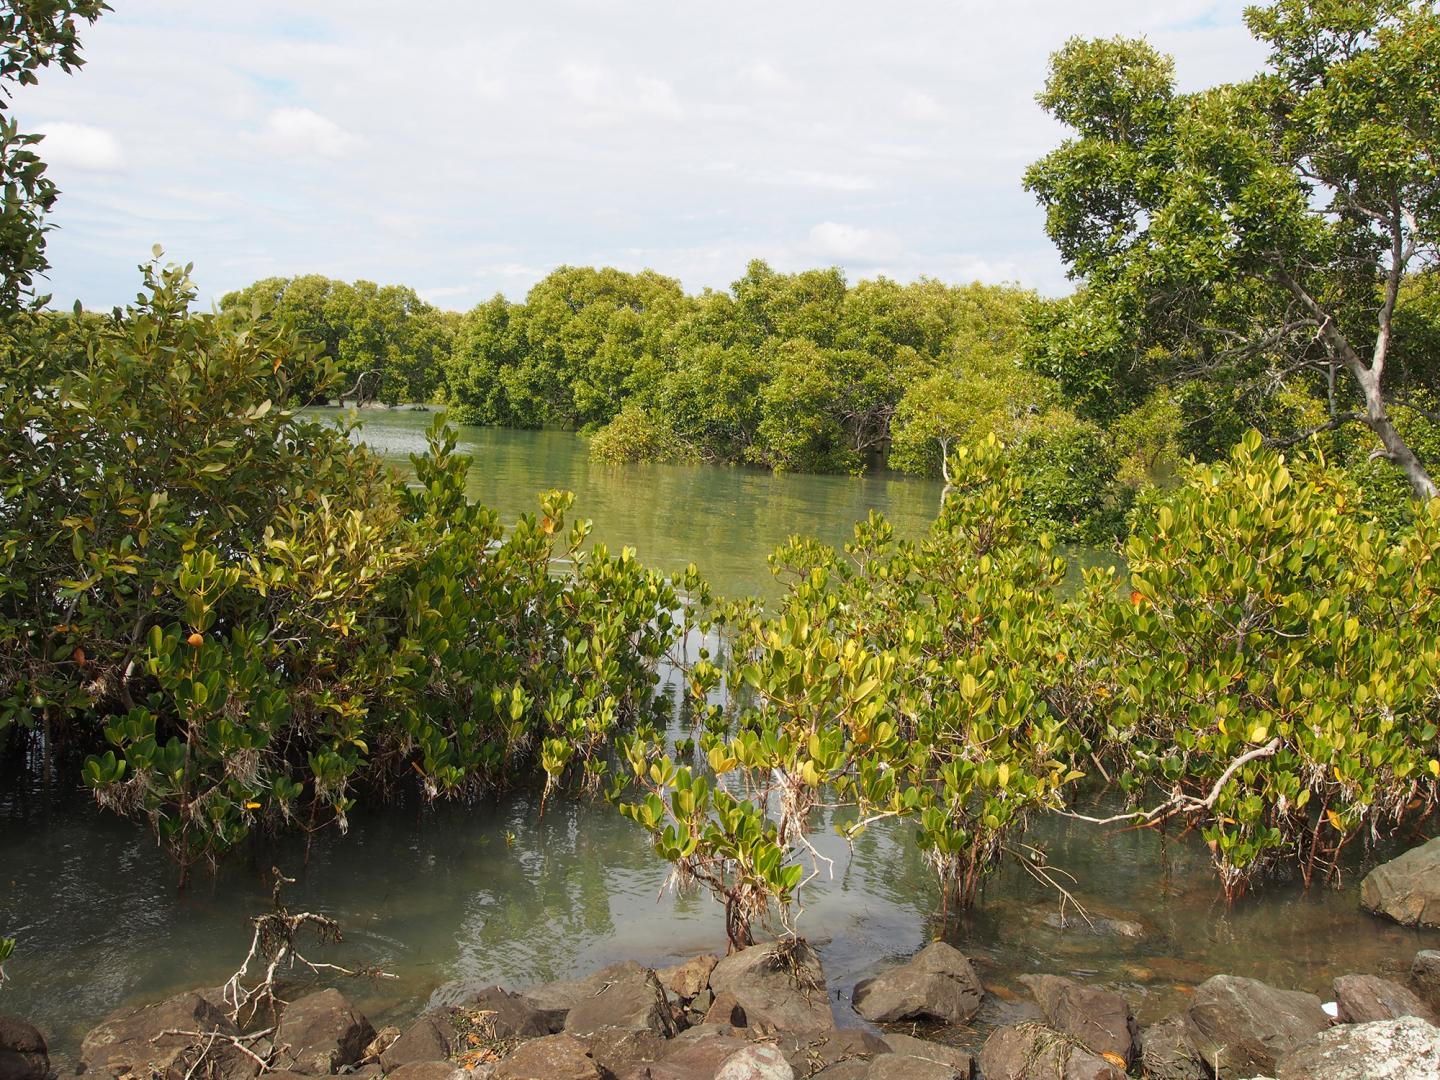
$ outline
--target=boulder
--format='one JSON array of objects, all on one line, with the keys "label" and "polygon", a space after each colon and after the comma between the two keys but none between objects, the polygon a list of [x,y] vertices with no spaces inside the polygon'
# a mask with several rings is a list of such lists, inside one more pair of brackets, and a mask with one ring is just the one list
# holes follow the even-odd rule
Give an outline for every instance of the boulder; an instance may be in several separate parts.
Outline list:
[{"label": "boulder", "polygon": [[182,1080],[203,1054],[207,1073],[216,1080],[249,1080],[259,1071],[255,1061],[233,1045],[187,1035],[164,1035],[168,1031],[215,1033],[222,1037],[238,1035],[238,1029],[226,1014],[199,991],[191,991],[152,1005],[120,1010],[87,1034],[82,1042],[80,1060],[84,1071],[102,1077],[134,1075],[159,1077],[165,1080]]},{"label": "boulder", "polygon": [[0,1015],[0,1080],[43,1080],[49,1073],[48,1047],[45,1038],[38,1029],[28,1023],[15,1018]]},{"label": "boulder", "polygon": [[573,1035],[587,1035],[602,1028],[626,1028],[649,1031],[660,1037],[672,1036],[676,1030],[676,1021],[664,989],[654,971],[643,967],[618,973],[616,978],[600,986],[598,990],[572,1007],[566,1016],[565,1031]]},{"label": "boulder", "polygon": [[1419,999],[1435,1013],[1440,1016],[1440,950],[1420,950],[1413,959],[1409,980],[1409,986]]},{"label": "boulder", "polygon": [[811,1080],[867,1080],[868,1073],[872,1062],[864,1059],[849,1059],[826,1067],[819,1072],[812,1074]]},{"label": "boulder", "polygon": [[710,974],[718,962],[718,957],[707,954],[694,957],[680,964],[658,969],[656,973],[662,985],[687,1004],[708,989]]},{"label": "boulder", "polygon": [[794,1080],[796,1074],[777,1046],[765,1043],[754,1043],[734,1053],[724,1061],[714,1075],[714,1080]]},{"label": "boulder", "polygon": [[968,1051],[932,1041],[897,1033],[885,1035],[884,1041],[895,1055],[907,1058],[936,1062],[951,1067],[956,1074],[968,1079],[974,1071],[974,1055]]},{"label": "boulder", "polygon": [[712,1003],[703,1016],[702,1021],[704,1025],[722,1024],[734,1027],[745,1027],[747,1022],[745,1013],[734,993],[725,992],[715,997]]},{"label": "boulder", "polygon": [[750,1045],[745,1038],[714,1029],[708,1030],[693,1029],[673,1040],[669,1052],[658,1062],[643,1065],[628,1073],[617,1074],[627,1080],[712,1080],[726,1061]]},{"label": "boulder", "polygon": [[905,964],[857,984],[853,993],[853,1006],[861,1016],[878,1024],[905,1020],[928,1019],[955,1024],[967,1022],[978,1011],[983,995],[983,988],[968,959],[953,947],[942,942],[933,942]]},{"label": "boulder", "polygon": [[467,1071],[451,1060],[431,1060],[410,1062],[386,1073],[386,1080],[467,1080]]},{"label": "boulder", "polygon": [[1143,1075],[1152,1080],[1209,1080],[1210,1074],[1192,1040],[1185,1016],[1177,1014],[1166,1018],[1145,1029],[1140,1036],[1140,1057]]},{"label": "boulder", "polygon": [[497,1064],[491,1074],[494,1080],[602,1080],[602,1074],[596,1062],[592,1058],[585,1042],[567,1032],[534,1039],[523,1043],[504,1059]]},{"label": "boulder", "polygon": [[810,945],[801,938],[753,946],[727,956],[717,964],[710,975],[710,985],[718,1004],[724,995],[730,994],[744,1012],[748,1028],[762,1034],[801,1034],[834,1029],[836,1025],[830,1005],[823,972],[818,956]]},{"label": "boulder", "polygon": [[390,1071],[413,1062],[449,1059],[457,1050],[456,1036],[457,1032],[454,1016],[457,1010],[451,1007],[427,1010],[380,1053],[379,1059],[384,1069]]},{"label": "boulder", "polygon": [[996,1029],[983,1045],[979,1058],[980,1071],[986,1080],[1125,1080],[1125,1069],[1088,1050],[1067,1036],[1041,1025],[1028,1023]]},{"label": "boulder", "polygon": [[600,970],[582,979],[561,980],[528,988],[520,992],[520,997],[547,1016],[556,1032],[563,1030],[566,1017],[570,1009],[601,992],[606,985],[647,969],[632,961],[623,961]]},{"label": "boulder", "polygon": [[1314,1036],[1282,1059],[1276,1074],[1278,1080],[1431,1080],[1440,1075],[1440,1029],[1417,1017],[1409,1016],[1397,1019],[1339,1026]]},{"label": "boulder", "polygon": [[1340,1021],[1347,1023],[1365,1023],[1370,1021],[1396,1019],[1408,1015],[1417,1016],[1433,1024],[1436,1018],[1431,1009],[1412,992],[1400,984],[1377,976],[1365,974],[1351,974],[1334,979],[1333,986]]},{"label": "boulder", "polygon": [[857,1029],[841,1029],[796,1036],[782,1035],[777,1041],[796,1077],[805,1078],[842,1061],[871,1059],[878,1055],[891,1053],[891,1048],[886,1041],[868,1032]]},{"label": "boulder", "polygon": [[964,1071],[953,1065],[930,1058],[922,1058],[892,1053],[873,1060],[864,1075],[865,1080],[970,1080],[972,1074],[968,1062]]},{"label": "boulder", "polygon": [[331,988],[298,999],[287,1006],[276,1029],[275,1042],[281,1067],[303,1073],[325,1075],[359,1063],[367,1046],[377,1035],[366,1018],[355,1011],[340,992]]},{"label": "boulder", "polygon": [[1301,992],[1281,990],[1252,979],[1223,975],[1212,977],[1196,989],[1186,1013],[1191,1029],[1191,1037],[1203,1060],[1212,1067],[1218,1080],[1235,1080],[1272,1073],[1277,1062],[1296,1047],[1329,1026],[1330,1020],[1317,996]]},{"label": "boulder", "polygon": [[1128,1064],[1134,1061],[1138,1050],[1138,1026],[1127,1001],[1118,994],[1056,975],[1025,975],[1019,980],[1028,986],[1044,1013],[1050,1026],[1072,1037],[1094,1053],[1115,1055]]},{"label": "boulder", "polygon": [[605,1027],[590,1034],[586,1039],[591,1057],[605,1075],[622,1075],[638,1066],[661,1058],[670,1048],[668,1040],[648,1030],[633,1028]]},{"label": "boulder", "polygon": [[1406,926],[1440,927],[1440,837],[1436,837],[1371,871],[1363,880],[1361,890],[1361,904],[1364,909],[1386,917]]}]

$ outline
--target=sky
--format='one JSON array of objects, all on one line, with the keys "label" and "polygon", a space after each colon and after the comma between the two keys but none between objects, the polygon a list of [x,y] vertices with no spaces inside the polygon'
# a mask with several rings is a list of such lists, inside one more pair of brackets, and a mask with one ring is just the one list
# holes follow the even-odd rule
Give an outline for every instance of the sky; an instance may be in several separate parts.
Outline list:
[{"label": "sky", "polygon": [[556,265],[607,265],[674,275],[690,290],[729,285],[755,257],[783,270],[839,265],[852,280],[874,276],[1019,283],[1053,295],[1069,288],[1033,198],[1020,188],[1025,167],[1059,143],[1064,132],[1035,104],[1050,54],[1070,36],[1140,35],[1174,57],[1182,90],[1249,76],[1264,56],[1242,26],[1240,2],[1100,0],[776,0],[703,5],[686,0],[434,0],[405,4],[350,0],[111,0],[115,9],[83,35],[87,65],[73,77],[52,70],[15,98],[21,126],[48,134],[40,149],[63,193],[53,216],[48,284],[57,304],[105,308],[134,299],[140,264],[159,243],[170,261],[192,262],[205,301],[264,276],[307,273],[409,285],[438,306],[464,310],[500,291],[515,300]]}]

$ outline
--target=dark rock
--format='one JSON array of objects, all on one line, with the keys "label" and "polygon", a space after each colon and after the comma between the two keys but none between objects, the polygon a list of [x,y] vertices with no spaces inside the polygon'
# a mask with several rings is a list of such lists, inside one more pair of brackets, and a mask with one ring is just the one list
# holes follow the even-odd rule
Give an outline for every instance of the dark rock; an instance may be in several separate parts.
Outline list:
[{"label": "dark rock", "polygon": [[1433,1024],[1436,1019],[1432,1011],[1412,992],[1396,982],[1369,974],[1351,974],[1334,979],[1333,985],[1340,1021],[1347,1023],[1365,1023],[1370,1021],[1396,1019],[1406,1015],[1417,1016]]},{"label": "dark rock", "polygon": [[281,1066],[298,1072],[322,1075],[336,1072],[343,1067],[355,1065],[362,1059],[366,1047],[375,1037],[375,1031],[366,1018],[355,1011],[340,992],[331,988],[298,999],[285,1008],[276,1031],[275,1039]]},{"label": "dark rock", "polygon": [[1089,919],[1075,916],[1067,916],[1059,912],[1051,911],[1042,920],[1044,924],[1052,929],[1098,937],[1124,938],[1138,941],[1146,936],[1146,931],[1143,925],[1132,920],[1093,915]]},{"label": "dark rock", "polygon": [[1410,988],[1435,1014],[1440,1015],[1440,950],[1420,950],[1416,955],[1412,963],[1409,981]]},{"label": "dark rock", "polygon": [[912,959],[899,967],[856,984],[853,995],[854,1007],[860,1015],[874,1022],[885,1023],[916,1019],[931,1019],[949,1023],[964,1023],[976,1014],[983,996],[983,988],[968,959],[953,947],[942,942],[934,942],[924,948]]},{"label": "dark rock", "polygon": [[498,1039],[529,1038],[558,1033],[557,1019],[560,1019],[555,1011],[540,1009],[520,995],[509,992],[498,986],[493,986],[469,995],[458,1008],[489,1036]]},{"label": "dark rock", "polygon": [[974,1055],[963,1049],[901,1034],[887,1034],[884,1040],[894,1054],[914,1059],[933,1061],[949,1066],[959,1075],[968,1079],[974,1071]]},{"label": "dark rock", "polygon": [[85,1071],[100,1076],[154,1076],[169,1080],[182,1080],[203,1054],[206,1059],[206,1072],[217,1080],[249,1080],[259,1069],[253,1060],[229,1042],[214,1041],[206,1052],[207,1038],[161,1034],[167,1031],[217,1033],[220,1038],[239,1034],[232,1020],[200,992],[190,991],[157,1004],[119,1011],[86,1035],[81,1045],[81,1063]]},{"label": "dark rock", "polygon": [[38,1029],[26,1022],[18,1019],[0,1015],[0,1080],[44,1080],[49,1071],[48,1047],[45,1038]]},{"label": "dark rock", "polygon": [[1144,1075],[1151,1080],[1209,1080],[1210,1074],[1192,1040],[1186,1018],[1177,1014],[1160,1021],[1144,1030],[1140,1038],[1140,1056]]},{"label": "dark rock", "polygon": [[1371,871],[1361,883],[1361,904],[1364,909],[1409,926],[1440,927],[1440,837],[1436,837]]},{"label": "dark rock", "polygon": [[1276,1074],[1278,1080],[1431,1080],[1440,1075],[1440,1029],[1417,1017],[1405,1017],[1398,1019],[1339,1026],[1314,1036],[1282,1059]]},{"label": "dark rock", "polygon": [[454,1062],[448,1060],[412,1061],[386,1073],[387,1080],[466,1080],[466,1071]]},{"label": "dark rock", "polygon": [[647,969],[632,961],[623,961],[600,970],[582,979],[557,981],[528,988],[520,992],[520,997],[547,1015],[555,1031],[563,1030],[568,1011],[602,991],[606,985]]},{"label": "dark rock", "polygon": [[573,1006],[566,1016],[565,1031],[570,1034],[585,1035],[606,1027],[616,1027],[650,1031],[658,1036],[667,1037],[676,1032],[675,1018],[662,986],[652,969],[638,968],[620,973],[612,980],[600,986],[597,991]]},{"label": "dark rock", "polygon": [[629,1073],[619,1075],[630,1080],[712,1080],[728,1059],[750,1045],[743,1037],[711,1030],[707,1032],[693,1030],[673,1040],[671,1049],[660,1062],[643,1065]]},{"label": "dark rock", "polygon": [[646,1029],[606,1027],[591,1033],[586,1039],[591,1057],[605,1074],[620,1075],[642,1064],[658,1060],[670,1049],[669,1041]]},{"label": "dark rock", "polygon": [[457,1010],[452,1007],[429,1010],[401,1033],[380,1055],[381,1064],[388,1071],[413,1062],[448,1059],[456,1052],[456,1027],[454,1019]]},{"label": "dark rock", "polygon": [[1220,974],[1198,986],[1187,1010],[1192,1039],[1203,1060],[1213,1068],[1219,1080],[1234,1080],[1272,1073],[1278,1061],[1293,1049],[1329,1026],[1330,1019],[1314,994],[1276,989],[1256,980]]},{"label": "dark rock", "polygon": [[786,942],[752,946],[722,959],[711,973],[710,986],[718,1001],[728,992],[745,1012],[747,1026],[756,1032],[797,1034],[834,1029],[836,1025],[829,1003],[824,974],[817,954],[802,938]]},{"label": "dark rock", "polygon": [[658,969],[656,973],[662,985],[687,1004],[708,989],[710,974],[718,962],[718,957],[707,954],[694,957],[680,964]]},{"label": "dark rock", "polygon": [[1019,980],[1029,986],[1037,1002],[1044,1012],[1050,1026],[1072,1037],[1097,1055],[1113,1054],[1130,1064],[1138,1052],[1138,1026],[1127,1001],[1118,994],[1064,977],[1052,975],[1025,975]]},{"label": "dark rock", "polygon": [[985,1080],[1125,1080],[1125,1069],[1088,1050],[1063,1034],[1038,1024],[1023,1024],[998,1029],[989,1036],[980,1053],[979,1066]]},{"label": "dark rock", "polygon": [[572,1035],[563,1033],[541,1037],[525,1042],[497,1065],[491,1075],[496,1080],[602,1080],[602,1074],[597,1064],[590,1056],[586,1043]]},{"label": "dark rock", "polygon": [[892,1052],[886,1041],[868,1032],[857,1029],[841,1029],[796,1036],[782,1035],[777,1042],[797,1078],[807,1078],[834,1064],[849,1060],[864,1060]]}]

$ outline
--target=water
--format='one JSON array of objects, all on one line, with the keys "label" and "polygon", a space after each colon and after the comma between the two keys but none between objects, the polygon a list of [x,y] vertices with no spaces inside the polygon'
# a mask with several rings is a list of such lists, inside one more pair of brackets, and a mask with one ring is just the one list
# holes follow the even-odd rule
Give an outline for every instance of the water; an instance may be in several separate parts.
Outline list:
[{"label": "water", "polygon": [[[459,979],[519,986],[580,974],[625,957],[658,964],[724,946],[722,913],[707,897],[660,894],[667,872],[638,829],[603,804],[553,800],[542,819],[533,790],[469,806],[360,808],[347,835],[322,832],[308,855],[298,837],[252,849],[179,894],[173,867],[142,828],[98,813],[78,790],[46,790],[38,781],[0,794],[0,928],[19,939],[0,1011],[28,1017],[45,1028],[62,1065],[72,1060],[83,1032],[116,1007],[222,981],[237,967],[249,943],[248,917],[267,908],[272,864],[300,879],[286,894],[290,908],[319,910],[341,921],[346,941],[311,958],[393,971],[396,981],[346,983],[342,988],[378,1024],[412,1017],[442,984]],[[1036,823],[1029,836],[1078,879],[1072,891],[1092,911],[1102,934],[1075,919],[1060,929],[1056,896],[1012,866],[990,883],[981,910],[944,928],[944,935],[975,958],[1000,1010],[1025,994],[1016,977],[1027,972],[1067,972],[1097,979],[1124,991],[1145,1021],[1178,1007],[1193,984],[1222,970],[1327,995],[1330,979],[1353,970],[1400,975],[1417,949],[1440,947],[1440,933],[1401,929],[1358,910],[1358,867],[1336,888],[1307,895],[1287,884],[1270,885],[1232,909],[1223,905],[1198,842],[1050,818]],[[464,449],[475,456],[470,493],[513,518],[545,487],[571,488],[602,541],[633,544],[650,563],[672,569],[696,560],[722,592],[769,591],[764,555],[792,532],[805,531],[837,544],[871,507],[885,511],[902,535],[920,536],[939,501],[939,485],[891,478],[774,477],[741,469],[669,466],[599,467],[571,434],[465,430]],[[872,827],[850,851],[821,823],[822,849],[836,860],[835,878],[811,889],[800,929],[819,945],[840,1016],[852,1016],[842,996],[878,962],[912,952],[937,933],[938,890],[902,827]],[[421,445],[428,416],[391,412],[370,418],[366,438],[398,461]]]}]

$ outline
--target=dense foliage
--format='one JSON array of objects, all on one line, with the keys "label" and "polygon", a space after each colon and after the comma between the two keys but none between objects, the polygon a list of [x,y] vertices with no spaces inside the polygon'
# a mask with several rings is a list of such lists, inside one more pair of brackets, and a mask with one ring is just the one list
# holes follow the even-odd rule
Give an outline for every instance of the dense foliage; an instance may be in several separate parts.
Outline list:
[{"label": "dense foliage", "polygon": [[654,665],[675,637],[676,594],[669,582],[637,565],[629,552],[581,551],[588,526],[563,527],[570,497],[553,491],[511,530],[464,496],[467,460],[453,454],[454,437],[438,425],[408,487],[338,426],[307,419],[294,410],[296,372],[323,390],[330,366],[275,319],[256,323],[244,312],[196,313],[186,270],[147,268],[143,302],[106,320],[35,320],[20,363],[0,372],[0,741],[43,728],[47,752],[89,751],[83,775],[104,805],[148,818],[185,863],[225,850],[259,823],[344,821],[359,785],[379,789],[416,775],[426,794],[462,794],[502,782],[531,760],[557,780],[570,767],[598,767],[597,751],[620,726],[645,714],[653,700]]}]

